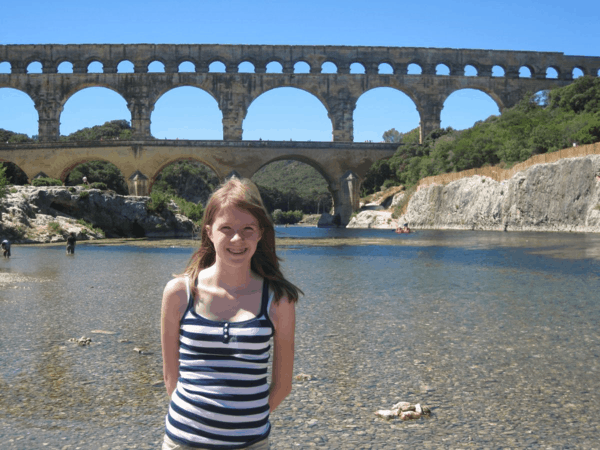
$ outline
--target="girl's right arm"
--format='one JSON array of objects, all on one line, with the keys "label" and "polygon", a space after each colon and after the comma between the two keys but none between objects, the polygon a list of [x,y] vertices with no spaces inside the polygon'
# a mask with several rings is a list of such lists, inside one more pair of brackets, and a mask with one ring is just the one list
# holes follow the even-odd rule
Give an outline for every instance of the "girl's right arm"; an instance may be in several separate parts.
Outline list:
[{"label": "girl's right arm", "polygon": [[163,293],[161,312],[161,339],[163,363],[163,375],[168,396],[170,397],[175,389],[179,375],[179,340],[180,322],[188,303],[185,278],[179,277],[168,282]]}]

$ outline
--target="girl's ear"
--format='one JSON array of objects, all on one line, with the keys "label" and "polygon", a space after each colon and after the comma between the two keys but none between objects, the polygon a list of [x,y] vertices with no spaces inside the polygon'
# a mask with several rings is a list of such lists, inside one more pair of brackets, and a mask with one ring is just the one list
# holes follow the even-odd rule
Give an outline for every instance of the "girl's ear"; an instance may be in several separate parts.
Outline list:
[{"label": "girl's ear", "polygon": [[208,238],[212,241],[212,227],[210,225],[206,225],[205,228],[206,229]]}]

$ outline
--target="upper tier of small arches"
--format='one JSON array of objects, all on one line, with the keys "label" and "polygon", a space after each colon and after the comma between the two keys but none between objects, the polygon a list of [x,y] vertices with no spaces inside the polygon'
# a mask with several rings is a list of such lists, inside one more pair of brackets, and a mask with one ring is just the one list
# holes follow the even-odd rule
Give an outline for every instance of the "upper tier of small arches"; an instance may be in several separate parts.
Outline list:
[{"label": "upper tier of small arches", "polygon": [[550,78],[569,80],[578,75],[600,76],[600,57],[568,56],[561,53],[456,49],[383,47],[309,46],[185,45],[154,45],[146,44],[114,45],[90,44],[86,45],[10,45],[0,46],[0,72],[15,74],[40,73],[143,73],[154,72],[177,73],[189,72],[204,73],[214,72],[235,73],[282,73],[396,75],[434,75],[519,78],[528,77],[539,79]]}]

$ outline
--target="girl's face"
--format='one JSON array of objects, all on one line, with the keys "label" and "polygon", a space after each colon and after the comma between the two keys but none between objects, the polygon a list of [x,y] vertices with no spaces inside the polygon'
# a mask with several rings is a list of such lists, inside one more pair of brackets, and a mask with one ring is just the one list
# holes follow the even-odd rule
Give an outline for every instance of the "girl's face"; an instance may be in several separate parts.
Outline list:
[{"label": "girl's face", "polygon": [[253,215],[246,211],[233,206],[225,206],[218,212],[212,225],[207,225],[207,233],[215,248],[217,261],[230,265],[238,266],[247,264],[249,266],[251,259],[255,252],[258,244],[261,238],[261,231],[257,220]]}]

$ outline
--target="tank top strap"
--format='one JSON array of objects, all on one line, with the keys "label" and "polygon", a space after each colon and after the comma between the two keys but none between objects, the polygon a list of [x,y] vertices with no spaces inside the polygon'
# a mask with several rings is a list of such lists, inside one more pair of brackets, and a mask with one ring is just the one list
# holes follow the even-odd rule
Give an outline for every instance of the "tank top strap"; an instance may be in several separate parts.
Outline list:
[{"label": "tank top strap", "polygon": [[263,280],[263,285],[261,303],[261,313],[267,315],[268,315],[269,292],[269,283],[268,281],[265,277]]},{"label": "tank top strap", "polygon": [[193,296],[190,287],[190,281],[189,276],[186,275],[185,278],[186,290],[188,302],[188,309],[193,307]]}]

